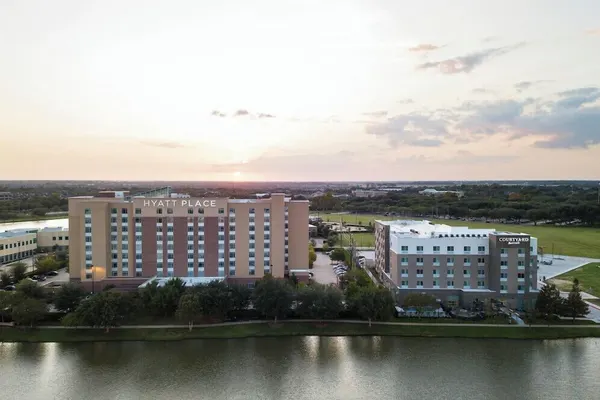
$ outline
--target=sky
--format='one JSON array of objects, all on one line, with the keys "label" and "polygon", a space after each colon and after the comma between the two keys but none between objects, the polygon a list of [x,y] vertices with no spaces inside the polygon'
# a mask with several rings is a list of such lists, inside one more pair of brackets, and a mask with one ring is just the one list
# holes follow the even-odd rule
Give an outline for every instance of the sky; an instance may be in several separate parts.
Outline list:
[{"label": "sky", "polygon": [[0,180],[43,179],[305,181],[327,181],[600,179],[600,0],[412,1],[384,0],[170,0],[166,1],[144,0],[1,0],[0,9]]}]

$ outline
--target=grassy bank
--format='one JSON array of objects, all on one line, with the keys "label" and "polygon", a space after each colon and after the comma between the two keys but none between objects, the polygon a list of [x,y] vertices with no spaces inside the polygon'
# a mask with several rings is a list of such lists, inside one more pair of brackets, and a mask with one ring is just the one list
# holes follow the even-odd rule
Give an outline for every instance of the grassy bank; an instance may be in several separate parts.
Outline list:
[{"label": "grassy bank", "polygon": [[287,322],[282,324],[274,325],[266,323],[258,324],[219,326],[207,328],[196,328],[190,332],[185,328],[145,329],[114,329],[107,333],[100,329],[79,329],[75,330],[59,329],[40,329],[22,330],[11,328],[0,328],[0,341],[7,342],[78,342],[101,341],[167,341],[193,339],[222,339],[260,337],[299,336],[379,336],[424,337],[475,338],[536,339],[561,339],[587,337],[600,337],[600,329],[593,327],[573,327],[557,328],[540,326],[519,328],[498,326],[492,327],[472,325],[456,326],[374,325],[370,327],[366,324],[332,323],[321,325],[313,323]]},{"label": "grassy bank", "polygon": [[[600,242],[600,228],[543,226],[516,225],[455,220],[432,220],[432,222],[445,224],[453,226],[467,226],[473,228],[493,229],[526,233],[538,238],[539,242],[538,245],[544,247],[546,253],[551,253],[554,244],[554,254],[594,258],[600,258],[600,246],[596,245]],[[392,218],[378,215],[331,214],[321,213],[319,215],[324,221],[339,222],[340,219],[346,223],[353,224],[360,224],[365,226],[377,219],[381,220],[400,219],[403,217]],[[362,238],[363,242],[367,244],[367,238]]]},{"label": "grassy bank", "polygon": [[559,289],[565,291],[570,291],[574,279],[579,279],[580,287],[582,291],[596,296],[600,296],[600,263],[589,263],[576,269],[554,277],[551,281],[557,280],[556,284]]}]

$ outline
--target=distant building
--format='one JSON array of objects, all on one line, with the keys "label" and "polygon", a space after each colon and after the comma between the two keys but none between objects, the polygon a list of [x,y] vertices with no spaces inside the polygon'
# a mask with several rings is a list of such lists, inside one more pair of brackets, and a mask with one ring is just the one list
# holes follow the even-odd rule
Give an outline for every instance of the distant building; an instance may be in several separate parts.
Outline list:
[{"label": "distant building", "polygon": [[526,234],[497,231],[492,229],[471,229],[467,227],[455,227],[423,221],[375,221],[375,266],[388,286],[396,292],[400,299],[411,293],[429,293],[450,306],[469,305],[476,299],[481,301],[491,298],[503,301],[515,308],[530,309],[534,304],[537,294],[537,239]]},{"label": "distant building", "polygon": [[13,196],[11,192],[0,192],[0,201],[9,201],[13,199]]},{"label": "distant building", "polygon": [[448,194],[454,195],[460,198],[464,196],[464,192],[460,191],[447,191],[445,190],[441,191],[434,189],[429,188],[418,192],[422,195],[433,196],[440,196]]},{"label": "distant building", "polygon": [[365,198],[378,197],[386,195],[388,192],[384,190],[355,190],[351,193],[354,197]]},{"label": "distant building", "polygon": [[63,250],[68,247],[69,243],[69,231],[67,228],[57,227],[48,227],[42,229],[37,232],[37,241],[39,249],[49,250],[54,248],[58,245],[58,249]]}]

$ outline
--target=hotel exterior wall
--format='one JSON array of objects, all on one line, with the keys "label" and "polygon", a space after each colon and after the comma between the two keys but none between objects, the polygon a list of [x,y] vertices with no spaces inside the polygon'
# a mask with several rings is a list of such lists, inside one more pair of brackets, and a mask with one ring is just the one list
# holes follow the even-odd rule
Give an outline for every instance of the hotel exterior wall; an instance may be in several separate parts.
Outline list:
[{"label": "hotel exterior wall", "polygon": [[[148,278],[158,274],[169,276],[168,263],[173,262],[173,276],[229,276],[233,279],[255,280],[262,278],[266,264],[274,276],[283,278],[286,267],[286,257],[284,243],[286,239],[285,225],[288,218],[288,264],[303,268],[308,265],[308,202],[286,202],[283,194],[273,194],[270,199],[245,200],[211,199],[199,199],[212,207],[188,207],[187,204],[195,205],[198,199],[151,199],[137,198],[130,202],[116,198],[72,198],[69,202],[69,218],[71,229],[71,250],[70,265],[73,280],[91,280],[89,265],[86,270],[85,251],[85,209],[91,209],[92,262],[94,266],[94,279],[123,280],[130,278]],[[254,209],[254,268],[249,268],[250,235],[249,210]],[[157,272],[157,236],[162,237],[163,249],[162,270]],[[199,234],[203,236],[204,274],[199,272]],[[141,238],[141,268],[136,268],[136,234]],[[167,238],[171,228],[173,237],[173,259],[168,259]],[[268,229],[268,249],[265,248],[265,225]],[[193,253],[193,271],[188,265]],[[200,222],[204,225],[203,232],[198,231]],[[162,233],[157,232],[157,225],[162,227]],[[153,207],[157,205],[163,200],[163,207]],[[265,260],[265,250],[269,250],[269,255]],[[148,206],[148,200],[157,202]],[[162,218],[162,223],[157,224],[158,218]],[[111,258],[113,253],[117,255],[116,259]],[[219,240],[219,234],[223,235],[223,240]],[[265,219],[267,209],[269,220]],[[284,216],[288,208],[288,217]]]},{"label": "hotel exterior wall", "polygon": [[390,254],[389,237],[390,229],[389,225],[385,225],[378,221],[375,221],[374,234],[375,232],[375,266],[377,270],[386,272],[390,273]]},{"label": "hotel exterior wall", "polygon": [[289,212],[288,222],[289,226],[288,234],[289,238],[289,254],[288,258],[289,269],[307,269],[309,263],[307,250],[309,239],[309,231],[308,226],[309,212],[308,201],[288,202]]}]

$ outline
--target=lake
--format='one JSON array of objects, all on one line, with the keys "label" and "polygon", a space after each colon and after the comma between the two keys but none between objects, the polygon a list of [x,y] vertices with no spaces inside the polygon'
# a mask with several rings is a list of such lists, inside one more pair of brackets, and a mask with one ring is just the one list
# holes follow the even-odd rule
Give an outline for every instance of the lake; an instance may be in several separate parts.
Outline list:
[{"label": "lake", "polygon": [[31,228],[40,229],[48,227],[59,227],[68,228],[68,218],[61,218],[57,219],[34,221],[26,221],[7,223],[0,223],[0,233],[8,230],[13,230]]},{"label": "lake", "polygon": [[532,400],[595,399],[600,392],[598,373],[600,369],[600,339],[584,339],[557,341],[530,341],[372,337],[297,337],[224,340],[204,340],[173,342],[122,342],[66,344],[0,344],[0,389],[5,399],[49,400],[136,399],[209,399],[213,400],[286,399],[302,400],[357,399],[396,400],[455,399],[523,399]]}]

